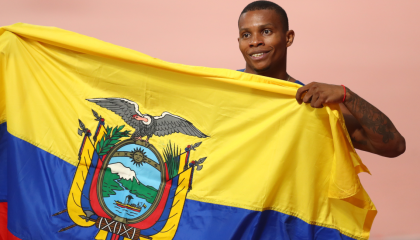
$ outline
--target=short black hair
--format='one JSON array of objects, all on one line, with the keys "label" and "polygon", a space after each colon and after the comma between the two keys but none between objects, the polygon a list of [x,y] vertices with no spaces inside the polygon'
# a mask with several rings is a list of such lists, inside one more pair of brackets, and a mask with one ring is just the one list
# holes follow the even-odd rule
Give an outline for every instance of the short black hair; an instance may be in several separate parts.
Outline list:
[{"label": "short black hair", "polygon": [[283,29],[285,32],[289,30],[288,16],[285,10],[277,4],[270,1],[254,1],[246,6],[241,13],[239,17],[239,18],[245,13],[250,11],[261,10],[274,10],[280,17],[281,21],[283,25]]}]

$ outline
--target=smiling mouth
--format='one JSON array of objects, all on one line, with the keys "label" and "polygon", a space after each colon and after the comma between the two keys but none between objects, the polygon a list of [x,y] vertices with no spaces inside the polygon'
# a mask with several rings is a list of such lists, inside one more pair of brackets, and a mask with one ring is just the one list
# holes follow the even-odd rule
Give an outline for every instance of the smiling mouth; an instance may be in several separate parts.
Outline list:
[{"label": "smiling mouth", "polygon": [[266,56],[268,52],[261,52],[259,53],[255,53],[250,55],[251,58],[255,60],[259,60],[265,57]]}]

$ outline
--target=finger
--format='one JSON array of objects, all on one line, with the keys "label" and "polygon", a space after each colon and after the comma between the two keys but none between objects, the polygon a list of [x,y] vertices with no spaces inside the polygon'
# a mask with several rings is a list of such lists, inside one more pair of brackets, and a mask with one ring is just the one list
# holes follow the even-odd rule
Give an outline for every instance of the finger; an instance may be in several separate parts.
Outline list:
[{"label": "finger", "polygon": [[315,93],[314,90],[315,92],[314,88],[310,88],[306,94],[303,98],[302,101],[306,103],[308,103],[312,101],[314,93]]},{"label": "finger", "polygon": [[300,104],[302,103],[302,99],[304,95],[306,95],[307,90],[308,92],[308,85],[301,87],[298,89],[296,94],[295,97],[298,103]]},{"label": "finger", "polygon": [[312,82],[308,84],[299,88],[296,95],[296,100],[297,100],[300,105],[302,102],[303,97],[306,95],[307,91],[311,88],[314,83],[315,82]]},{"label": "finger", "polygon": [[310,103],[311,107],[315,108],[315,103],[319,98],[319,93],[315,92],[313,95]]},{"label": "finger", "polygon": [[323,108],[324,106],[323,104],[326,102],[324,98],[325,97],[319,96],[318,98],[313,105],[314,108]]}]

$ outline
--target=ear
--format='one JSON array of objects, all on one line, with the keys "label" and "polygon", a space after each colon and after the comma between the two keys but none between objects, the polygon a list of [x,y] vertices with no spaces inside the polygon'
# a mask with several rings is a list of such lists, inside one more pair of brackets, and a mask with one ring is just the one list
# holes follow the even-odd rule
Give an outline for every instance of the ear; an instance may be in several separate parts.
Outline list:
[{"label": "ear", "polygon": [[290,30],[286,32],[286,46],[289,47],[292,45],[295,37],[295,32],[292,30]]}]

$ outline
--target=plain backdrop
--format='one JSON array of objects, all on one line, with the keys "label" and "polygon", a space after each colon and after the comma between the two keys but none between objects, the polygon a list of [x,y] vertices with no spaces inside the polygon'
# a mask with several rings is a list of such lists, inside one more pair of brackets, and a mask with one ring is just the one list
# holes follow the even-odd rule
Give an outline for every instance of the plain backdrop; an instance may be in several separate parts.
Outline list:
[{"label": "plain backdrop", "polygon": [[[414,0],[327,1],[323,0],[314,1],[276,0],[278,4],[284,7],[289,16],[290,26],[296,33],[295,43],[288,50],[288,72],[294,77],[305,83],[315,81],[336,84],[344,84],[387,114],[407,141],[407,152],[397,158],[391,159],[360,152],[361,157],[372,173],[359,175],[363,184],[379,211],[372,230],[372,239],[420,239],[420,166],[419,157],[420,141],[418,137],[420,120],[418,102],[419,97],[420,57],[420,1]],[[192,65],[234,69],[244,68],[244,62],[238,48],[237,39],[238,35],[237,22],[239,14],[249,1],[230,0],[194,1],[190,0],[166,1],[123,0],[0,0],[0,25],[4,26],[19,22],[58,27],[76,32],[139,51],[167,61]]]}]

